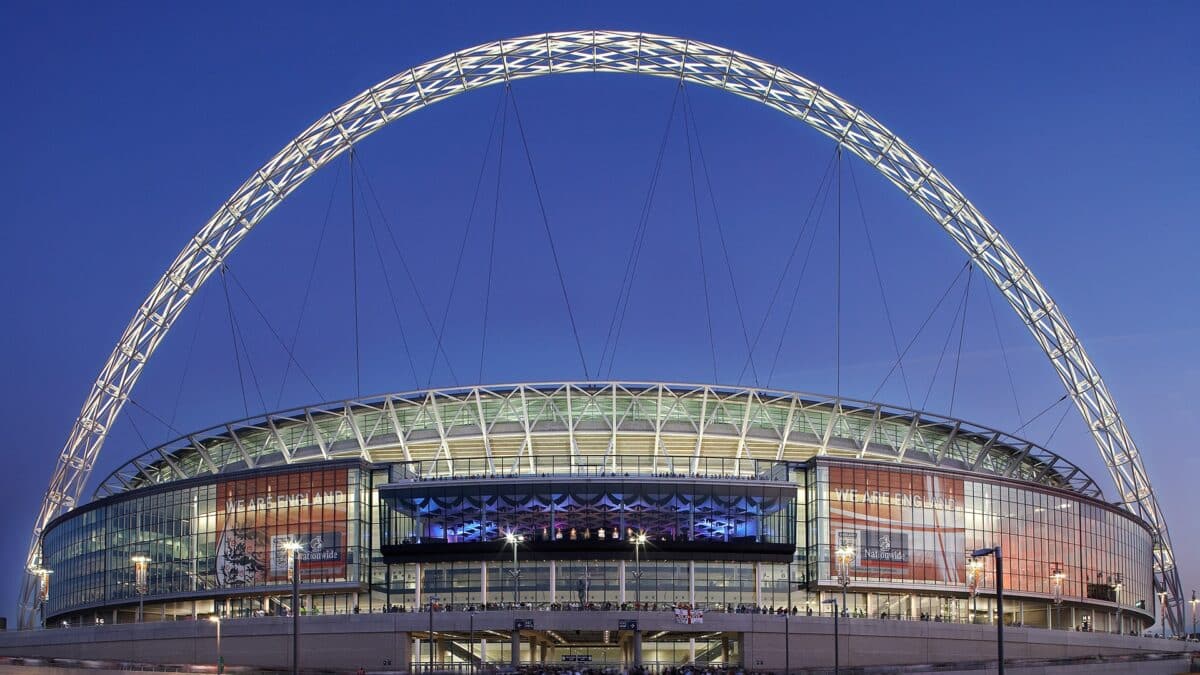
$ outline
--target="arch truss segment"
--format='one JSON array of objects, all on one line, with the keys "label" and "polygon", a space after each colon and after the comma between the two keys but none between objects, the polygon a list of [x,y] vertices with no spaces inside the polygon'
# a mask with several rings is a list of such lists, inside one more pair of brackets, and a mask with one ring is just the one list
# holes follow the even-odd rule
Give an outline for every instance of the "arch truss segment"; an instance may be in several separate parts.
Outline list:
[{"label": "arch truss segment", "polygon": [[1138,452],[1111,395],[1062,312],[1009,243],[951,183],[901,139],[861,109],[791,71],[744,54],[704,43],[673,37],[617,31],[578,31],[536,35],[492,42],[441,57],[398,74],[366,90],[318,120],[258,169],[218,210],[181,251],[135,313],[94,384],[60,454],[33,529],[22,592],[21,625],[29,625],[33,617],[42,528],[54,517],[75,506],[108,433],[147,361],[194,294],[244,238],[267,215],[310,176],[358,142],[392,122],[439,101],[481,87],[549,74],[604,72],[659,76],[718,89],[761,103],[808,124],[863,159],[918,204],[996,285],[1046,354],[1087,425],[1117,487],[1123,507],[1150,523],[1156,534],[1155,573],[1159,589],[1167,593],[1167,617],[1175,631],[1181,630],[1183,601],[1167,525]]}]

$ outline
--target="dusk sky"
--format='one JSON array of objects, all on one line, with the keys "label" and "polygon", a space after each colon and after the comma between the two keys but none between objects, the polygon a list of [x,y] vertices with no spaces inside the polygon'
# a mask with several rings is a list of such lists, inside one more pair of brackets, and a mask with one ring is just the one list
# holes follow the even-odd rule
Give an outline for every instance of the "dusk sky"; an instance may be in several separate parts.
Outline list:
[{"label": "dusk sky", "polygon": [[[1200,277],[1195,270],[1200,206],[1200,3],[978,3],[678,3],[43,3],[0,1],[1,130],[8,159],[0,170],[0,282],[6,290],[1,491],[9,502],[0,529],[0,615],[12,618],[31,525],[57,457],[91,383],[138,304],[189,238],[254,170],[325,112],[396,72],[482,42],[555,30],[616,29],[686,37],[745,52],[803,75],[866,110],[927,158],[1004,233],[1064,310],[1111,389],[1144,457],[1179,557],[1184,592],[1200,585],[1196,400],[1200,400]],[[981,275],[961,275],[925,327],[920,328],[966,259],[930,219],[861,159],[844,157],[839,228],[836,189],[820,197],[835,145],[810,127],[751,101],[663,79],[608,74],[532,79],[469,93],[408,116],[358,146],[353,210],[345,157],[319,172],[262,223],[231,258],[227,293],[216,276],[198,294],[150,363],[104,448],[86,492],[125,460],[182,434],[271,410],[381,392],[473,383],[592,379],[752,384],[878,400],[961,417],[1045,444],[1086,469],[1115,501],[1117,492],[1078,414],[1059,402],[1063,387],[1019,319]],[[599,366],[627,258],[665,137],[643,248],[612,369]],[[799,279],[799,256],[774,303],[771,297],[813,200],[820,204],[797,251],[811,260]],[[546,237],[552,231],[587,368],[581,364]],[[361,386],[357,382],[352,241],[356,243]],[[903,373],[878,386],[896,359],[892,333],[902,348],[912,339]],[[841,235],[841,343],[836,340],[837,232]],[[291,344],[312,385],[288,364],[274,333]],[[444,315],[447,360],[434,361],[435,330]],[[765,326],[750,369],[739,309],[751,337]],[[469,221],[455,293],[449,293]],[[236,357],[229,316],[240,330]]]}]

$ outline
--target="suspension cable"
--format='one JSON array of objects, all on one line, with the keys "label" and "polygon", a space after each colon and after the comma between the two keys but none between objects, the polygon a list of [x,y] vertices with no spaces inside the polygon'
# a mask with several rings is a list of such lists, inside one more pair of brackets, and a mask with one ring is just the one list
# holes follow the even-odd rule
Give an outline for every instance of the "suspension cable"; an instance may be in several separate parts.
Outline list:
[{"label": "suspension cable", "polygon": [[151,452],[152,448],[136,423],[133,415],[127,415],[125,416],[133,430],[147,452]]},{"label": "suspension cable", "polygon": [[507,85],[502,91],[493,116],[478,175],[462,238],[461,237],[454,273],[451,280],[445,308],[436,334],[435,357],[431,362],[426,387],[431,387],[437,361],[436,355],[441,348],[445,333],[447,320],[451,309],[463,263],[466,247],[472,227],[490,154],[497,122],[500,116],[502,107],[506,108],[508,93]]},{"label": "suspension cable", "polygon": [[201,293],[200,302],[197,313],[196,322],[189,342],[185,359],[184,367],[176,393],[171,412],[170,419],[173,423],[177,417],[187,377],[190,371],[191,361],[197,339],[201,326],[204,325],[203,317],[207,302],[207,294]]},{"label": "suspension cable", "polygon": [[803,283],[821,226],[823,216],[831,190],[831,182],[823,182],[823,189],[817,193],[821,198],[811,234],[790,300],[789,306],[774,354],[766,382],[767,388],[771,385],[796,306]]},{"label": "suspension cable", "polygon": [[284,350],[288,357],[288,364],[294,364],[311,387],[321,400],[325,400],[325,396],[298,360],[293,352],[273,326],[260,306],[255,302],[253,298],[229,265],[225,264],[225,271],[265,324],[271,334]]},{"label": "suspension cable", "polygon": [[1049,448],[1050,444],[1072,409],[1069,405],[1068,407],[1066,407],[1044,443],[1041,445],[1044,447]]},{"label": "suspension cable", "polygon": [[841,390],[841,340],[842,318],[841,314],[842,304],[842,193],[843,189],[842,166],[842,147],[839,142],[836,151],[837,160],[836,177],[836,222],[835,245],[835,347],[836,377],[835,394],[840,400]]},{"label": "suspension cable", "polygon": [[[399,245],[389,219],[383,209],[368,172],[361,159],[356,162],[376,210],[384,225],[385,231],[400,263],[419,306],[426,324],[432,334],[436,337],[437,331],[427,306],[423,298],[414,276]],[[456,386],[459,380],[442,342],[438,340],[436,344],[435,360],[440,353]]]},{"label": "suspension cable", "polygon": [[236,339],[241,343],[242,350],[245,355],[246,366],[263,412],[267,411],[267,406],[263,395],[260,381],[255,370],[248,345],[245,337],[245,333],[241,328],[240,322],[236,321],[236,314],[234,311],[234,326]]},{"label": "suspension cable", "polygon": [[1000,348],[1011,393],[1018,418],[1018,422],[1023,424],[1024,420],[1017,393],[1012,369],[1008,359],[1006,347],[1002,337],[996,312],[990,293],[985,293],[990,312]]},{"label": "suspension cable", "polygon": [[237,370],[238,379],[246,417],[250,416],[248,404],[248,400],[245,389],[245,384],[237,338],[236,326],[225,273],[225,267],[223,264],[220,271],[222,285],[227,308],[231,337]]},{"label": "suspension cable", "polygon": [[510,90],[509,95],[518,129],[520,133],[544,228],[555,267],[571,327],[584,373],[585,380],[590,376],[582,344],[567,290],[564,276],[555,245],[541,192],[516,98],[514,93]]},{"label": "suspension cable", "polygon": [[914,335],[904,348],[883,379],[871,395],[871,399],[875,399],[919,337],[945,299],[957,284],[963,273],[971,267],[971,261],[969,260],[963,264],[932,308]]},{"label": "suspension cable", "polygon": [[158,415],[144,406],[130,395],[126,400],[147,415],[158,422],[179,437],[186,435],[172,424],[168,422]]},{"label": "suspension cable", "polygon": [[1011,433],[1015,434],[1019,433],[1043,415],[1069,398],[1069,393],[1065,393],[1061,397],[1029,419],[1015,430]]},{"label": "suspension cable", "polygon": [[[782,271],[778,279],[763,317],[752,341],[750,352],[753,353],[764,334],[766,326],[774,308],[800,246],[802,240],[809,226],[813,222],[812,217],[832,175],[831,171],[834,165],[835,153],[831,153],[823,174],[814,193],[804,220],[801,224]],[[741,381],[750,364],[747,358],[741,368],[737,380]]]},{"label": "suspension cable", "polygon": [[361,379],[361,348],[359,310],[357,246],[356,203],[355,194],[354,147],[351,146],[348,153],[348,160],[351,167],[349,180],[350,184],[351,247],[353,307],[355,355],[355,372],[356,396],[362,396]]},{"label": "suspension cable", "polygon": [[703,172],[724,261],[734,299],[735,306],[754,381],[756,386],[761,383],[754,358],[742,304],[739,295],[724,233],[708,166],[703,149],[700,132],[687,90],[681,83],[684,96],[684,113],[690,121],[693,135],[695,139],[697,152]]},{"label": "suspension cable", "polygon": [[959,334],[958,345],[952,382],[952,386],[949,409],[949,415],[953,418],[958,378],[962,357],[967,320],[974,267],[972,267],[967,279],[963,303],[962,316],[959,328]]},{"label": "suspension cable", "polygon": [[[683,85],[682,80],[675,89],[663,134],[660,141],[655,164],[634,232],[613,311],[601,353],[597,374],[604,370],[604,363],[607,355],[609,363],[607,377],[611,377],[612,370],[618,344],[629,302],[649,222],[649,218],[667,146],[675,115],[676,105]],[[612,353],[608,353],[611,339]]]},{"label": "suspension cable", "polygon": [[[300,309],[289,345],[284,349],[291,355],[295,352],[303,320],[306,313],[325,238],[337,188],[340,183],[340,176],[342,169],[342,164],[338,163],[320,232],[318,238],[304,291],[302,297]],[[287,382],[294,357],[285,364],[284,372],[281,379],[280,388],[275,407],[278,409],[282,404]]]},{"label": "suspension cable", "polygon": [[[409,367],[413,382],[415,387],[419,387],[420,383],[407,336],[403,323],[389,273],[383,257],[382,247],[364,195],[362,193],[360,188],[357,197],[364,200],[364,214],[367,220],[368,228],[377,256],[392,310],[397,323],[398,330]],[[355,195],[350,195],[353,200]]]},{"label": "suspension cable", "polygon": [[[846,163],[851,182],[851,186],[855,193],[868,250],[874,271],[894,352],[898,359],[900,355],[900,349],[894,322],[892,317],[878,260],[873,243],[860,189],[857,184],[853,161]],[[912,407],[912,398],[909,384],[903,363],[899,363],[899,369],[908,406]]]},{"label": "suspension cable", "polygon": [[973,277],[974,268],[972,265],[969,269],[963,294],[954,310],[951,322],[928,387],[921,405],[922,410],[926,409],[950,344],[951,339],[959,322],[960,314],[964,314],[964,310],[970,287],[970,283]]},{"label": "suspension cable", "polygon": [[[492,217],[490,232],[485,294],[481,333],[479,363],[477,383],[483,383],[483,371],[485,358],[487,330],[493,282],[494,263],[496,242],[496,236],[502,189],[503,163],[505,146],[508,106],[504,104],[501,122]],[[505,89],[506,95],[510,90],[510,83],[505,83]]]},{"label": "suspension cable", "polygon": [[719,381],[718,366],[711,309],[701,224],[702,224],[696,185],[691,137],[687,121],[687,101],[685,89],[684,108],[684,129],[687,147],[688,164],[699,258],[708,337],[714,376],[714,382]]}]

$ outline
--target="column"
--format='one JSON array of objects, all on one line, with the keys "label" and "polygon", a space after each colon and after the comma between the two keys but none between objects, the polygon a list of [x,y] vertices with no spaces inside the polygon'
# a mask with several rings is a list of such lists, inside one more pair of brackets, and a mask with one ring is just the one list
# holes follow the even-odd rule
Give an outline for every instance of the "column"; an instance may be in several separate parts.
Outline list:
[{"label": "column", "polygon": [[762,590],[762,569],[759,562],[755,562],[753,565],[754,591],[755,605],[759,607],[764,606]]},{"label": "column", "polygon": [[415,591],[414,596],[415,600],[416,610],[419,611],[422,604],[422,593],[423,563],[419,562],[415,564],[415,574],[414,579]]},{"label": "column", "polygon": [[[556,602],[557,570],[557,561],[551,560],[549,563],[549,583],[550,587],[549,592],[549,602],[552,603]],[[553,528],[552,526],[550,536],[553,537]]]},{"label": "column", "polygon": [[488,570],[486,561],[480,563],[480,603],[486,606],[488,599]]},{"label": "column", "polygon": [[626,603],[626,563],[623,559],[618,565],[619,603]]},{"label": "column", "polygon": [[634,631],[632,644],[633,650],[633,666],[636,668],[641,667],[643,662],[642,645],[642,635],[639,623],[639,630]]},{"label": "column", "polygon": [[689,603],[694,609],[696,605],[695,580],[695,561],[691,560],[688,564],[689,584]]}]

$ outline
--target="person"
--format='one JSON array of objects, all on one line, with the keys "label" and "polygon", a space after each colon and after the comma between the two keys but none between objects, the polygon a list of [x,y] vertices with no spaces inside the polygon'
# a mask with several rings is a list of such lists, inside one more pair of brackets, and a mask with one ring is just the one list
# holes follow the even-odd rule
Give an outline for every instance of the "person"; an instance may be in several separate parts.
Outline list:
[{"label": "person", "polygon": [[366,675],[366,672],[364,667],[360,666],[356,671],[357,675]]}]

